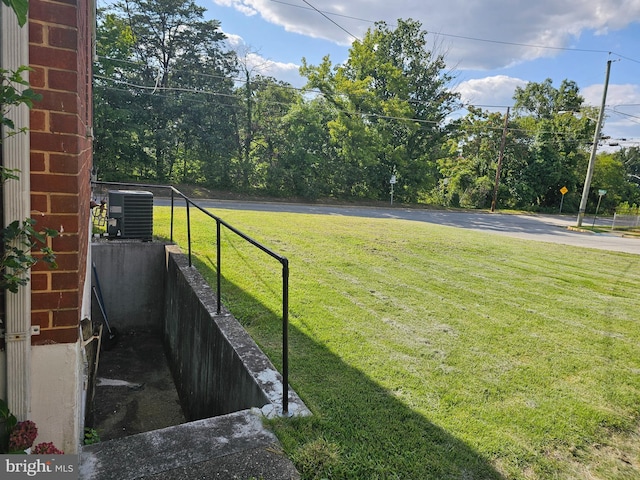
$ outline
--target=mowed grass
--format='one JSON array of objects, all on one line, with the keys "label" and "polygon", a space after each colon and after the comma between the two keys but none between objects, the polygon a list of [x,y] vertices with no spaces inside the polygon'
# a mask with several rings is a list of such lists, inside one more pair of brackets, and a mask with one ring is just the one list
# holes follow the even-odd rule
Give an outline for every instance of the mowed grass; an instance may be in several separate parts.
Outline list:
[{"label": "mowed grass", "polygon": [[[333,216],[217,210],[213,213],[290,259],[290,383],[315,415],[305,419],[280,419],[270,423],[304,478],[421,479],[623,479],[640,478],[640,256],[528,241],[417,222]],[[279,368],[281,364],[281,265],[223,229],[223,300]],[[213,283],[215,276],[215,225],[201,213],[192,214],[194,250],[199,270]],[[155,208],[156,234],[168,236],[168,208]],[[175,238],[186,249],[183,215],[176,222]]]}]

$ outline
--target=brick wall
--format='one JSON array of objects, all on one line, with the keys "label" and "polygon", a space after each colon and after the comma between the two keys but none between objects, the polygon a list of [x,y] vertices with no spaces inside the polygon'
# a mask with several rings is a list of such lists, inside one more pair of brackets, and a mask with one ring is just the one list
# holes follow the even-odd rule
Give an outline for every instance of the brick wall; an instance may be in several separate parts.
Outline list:
[{"label": "brick wall", "polygon": [[40,227],[47,226],[60,232],[60,237],[48,240],[57,257],[58,268],[52,271],[40,261],[32,271],[32,324],[41,326],[41,335],[32,337],[32,344],[67,343],[77,341],[81,312],[89,242],[90,203],[90,173],[92,161],[91,112],[92,17],[89,0],[29,0],[29,31],[30,79],[31,87],[42,96],[42,101],[35,104],[31,112],[31,200],[32,216]]}]

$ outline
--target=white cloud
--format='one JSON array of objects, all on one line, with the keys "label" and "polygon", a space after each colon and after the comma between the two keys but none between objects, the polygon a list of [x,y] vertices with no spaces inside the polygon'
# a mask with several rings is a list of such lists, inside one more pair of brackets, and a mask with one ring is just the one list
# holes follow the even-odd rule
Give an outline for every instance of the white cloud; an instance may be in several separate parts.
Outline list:
[{"label": "white cloud", "polygon": [[485,106],[484,109],[496,109],[496,107],[513,106],[513,96],[517,87],[525,87],[528,81],[503,75],[498,75],[478,79],[474,79],[465,81],[456,86],[454,90],[460,94],[462,102],[478,106]]},{"label": "white cloud", "polygon": [[253,16],[259,13],[257,10],[250,6],[247,2],[243,2],[235,0],[213,0],[214,3],[220,6],[227,7],[234,7],[235,9],[248,16]]},{"label": "white cloud", "polygon": [[264,58],[257,54],[252,53],[247,56],[247,61],[251,72],[266,76],[270,76],[282,81],[288,82],[295,87],[301,87],[305,81],[299,76],[299,65],[292,63],[286,63],[269,60]]},{"label": "white cloud", "polygon": [[[610,84],[607,91],[606,106],[627,105],[640,105],[640,86],[635,84],[626,84],[622,85],[616,84]],[[602,102],[603,84],[589,86],[583,89],[581,93],[585,98],[585,103],[595,106],[600,106]]]},{"label": "white cloud", "polygon": [[274,61],[261,55],[260,52],[253,51],[251,47],[247,45],[241,36],[225,32],[227,45],[232,49],[236,51],[239,59],[246,67],[249,72],[254,75],[270,76],[282,81],[290,83],[293,87],[301,88],[306,82],[299,74],[300,65],[294,63]]},{"label": "white cloud", "polygon": [[[329,40],[339,45],[349,45],[353,40],[349,33],[361,38],[373,21],[384,20],[391,26],[399,18],[412,18],[421,22],[425,30],[436,35],[449,51],[447,58],[461,69],[489,69],[508,66],[544,56],[552,57],[559,52],[553,49],[569,47],[585,31],[603,33],[623,28],[631,23],[640,21],[640,0],[625,0],[622,7],[620,0],[587,1],[583,0],[542,0],[526,2],[515,2],[508,0],[449,0],[445,2],[418,2],[414,0],[351,0],[345,3],[332,0],[314,0],[310,3],[325,16],[304,3],[280,2],[265,0],[213,0],[217,5],[231,7],[247,15],[257,13],[268,22],[281,26],[287,31]],[[498,41],[504,43],[487,43],[477,39]],[[543,46],[552,48],[533,48],[529,45]]]},{"label": "white cloud", "polygon": [[229,47],[230,48],[234,50],[244,46],[245,44],[244,40],[240,35],[232,34],[225,32],[224,33],[226,37],[226,41]]},{"label": "white cloud", "polygon": [[[623,138],[636,142],[640,141],[640,86],[633,84],[610,84],[608,88],[603,134],[611,136],[613,142]],[[477,79],[467,80],[456,86],[455,91],[460,92],[462,102],[478,106],[486,110],[497,111],[503,111],[505,106],[514,105],[513,97],[516,87],[525,87],[528,82],[521,79],[500,75]],[[599,108],[602,101],[603,84],[595,84],[582,89],[581,93],[585,99],[585,104]]]},{"label": "white cloud", "polygon": [[[448,0],[444,2],[408,0],[348,0],[309,0],[309,3],[329,17],[332,22],[304,2],[263,0],[212,0],[217,6],[232,8],[246,15],[258,16],[285,31],[327,40],[337,45],[348,46],[354,41],[350,33],[361,38],[374,21],[383,20],[393,29],[398,18],[418,20],[429,34],[427,48],[444,53],[449,65],[461,74],[462,81],[454,87],[461,95],[463,102],[498,111],[490,106],[511,106],[516,86],[524,87],[528,81],[541,81],[545,78],[568,78],[582,76],[578,83],[588,105],[600,106],[602,93],[601,72],[591,73],[593,56],[585,56],[571,64],[562,64],[566,56],[558,58],[565,48],[584,47],[583,41],[595,34],[604,41],[595,45],[596,50],[615,51],[619,54],[635,56],[628,49],[635,41],[632,36],[623,37],[621,30],[628,26],[640,24],[640,0],[542,0],[525,2],[506,0]],[[624,107],[620,105],[640,104],[640,85],[633,84],[638,76],[635,63],[623,60],[612,76],[608,94],[606,132],[617,137],[640,137],[640,107]],[[301,86],[305,81],[298,76],[298,65],[270,60],[258,52],[251,60],[253,65],[262,69],[259,73],[290,82],[295,86]],[[480,77],[484,70],[488,77],[465,80],[465,75]],[[313,52],[303,50],[300,55],[308,58]],[[239,47],[241,38],[231,40]],[[543,57],[550,59],[545,61],[530,62]],[[259,46],[260,40],[250,40]],[[501,75],[492,74],[496,68]],[[515,67],[505,73],[504,68]],[[290,56],[286,59],[297,61]]]},{"label": "white cloud", "polygon": [[[605,134],[609,135],[614,139],[626,138],[640,140],[640,85],[624,84],[622,85],[612,84],[608,87],[605,111],[605,118],[603,130]],[[600,106],[602,100],[603,84],[599,85],[593,85],[584,89],[583,94],[587,103],[593,105]]]}]

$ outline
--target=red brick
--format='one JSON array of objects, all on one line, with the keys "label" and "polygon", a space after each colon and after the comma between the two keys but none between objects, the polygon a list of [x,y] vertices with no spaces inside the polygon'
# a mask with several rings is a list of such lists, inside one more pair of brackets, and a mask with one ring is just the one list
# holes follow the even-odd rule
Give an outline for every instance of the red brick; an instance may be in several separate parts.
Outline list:
[{"label": "red brick", "polygon": [[75,343],[78,339],[78,326],[73,326],[75,327],[48,329],[42,329],[40,335],[31,337],[32,345],[41,345],[61,343]]},{"label": "red brick", "polygon": [[[79,313],[77,309],[73,309],[69,310],[57,310],[53,312],[53,326],[56,327],[71,326],[75,326],[79,325]],[[76,281],[77,284],[77,278]]]},{"label": "red brick", "polygon": [[76,234],[63,234],[57,236],[52,239],[52,248],[54,253],[63,252],[79,252],[79,236]]},{"label": "red brick", "polygon": [[74,28],[63,28],[51,26],[49,27],[48,44],[54,47],[77,50],[78,46],[77,30]]},{"label": "red brick", "polygon": [[33,133],[33,131],[39,131],[43,132],[46,131],[46,115],[45,111],[32,109],[30,112],[30,129]]},{"label": "red brick", "polygon": [[31,194],[31,206],[32,216],[36,216],[41,213],[45,213],[48,212],[48,196],[45,194]]},{"label": "red brick", "polygon": [[30,67],[33,69],[29,73],[29,81],[31,88],[41,88],[45,87],[45,69],[40,67]]},{"label": "red brick", "polygon": [[31,191],[34,192],[70,193],[77,193],[78,189],[78,181],[76,176],[68,175],[56,175],[33,173],[32,171],[31,178]]},{"label": "red brick", "polygon": [[33,22],[29,22],[29,43],[42,44],[43,42],[43,27],[41,24]]},{"label": "red brick", "polygon": [[51,132],[56,133],[78,134],[79,127],[78,122],[78,117],[74,114],[70,114],[51,112],[50,117],[50,128]]},{"label": "red brick", "polygon": [[31,277],[30,283],[31,283],[32,292],[39,291],[45,291],[49,289],[49,283],[48,274],[44,273],[40,273],[32,272]]},{"label": "red brick", "polygon": [[73,155],[50,153],[49,169],[52,173],[69,174],[77,175],[81,170],[81,155]]},{"label": "red brick", "polygon": [[39,89],[34,89],[34,91],[42,96],[42,100],[34,103],[34,107],[38,109],[60,112],[71,113],[75,114],[78,113],[78,104],[79,100],[77,94],[70,92],[63,92]]},{"label": "red brick", "polygon": [[77,73],[72,71],[50,69],[48,72],[48,88],[55,90],[61,90],[71,92],[76,92],[78,88],[77,82],[78,78]]},{"label": "red brick", "polygon": [[61,272],[53,271],[51,274],[52,283],[51,281],[51,289],[55,291],[64,290],[78,290],[79,281],[78,274],[74,272]]},{"label": "red brick", "polygon": [[29,49],[30,63],[32,65],[55,68],[65,70],[74,70],[77,68],[78,58],[76,51],[52,48],[50,47],[35,45],[30,45]]},{"label": "red brick", "polygon": [[54,194],[50,196],[51,200],[51,213],[78,213],[78,195],[58,195]]},{"label": "red brick", "polygon": [[33,150],[30,154],[30,170],[33,172],[44,172],[46,167],[45,160],[45,154],[41,152],[33,152]]},{"label": "red brick", "polygon": [[73,292],[32,292],[32,310],[51,310],[75,308],[78,308],[78,300],[77,295]]},{"label": "red brick", "polygon": [[75,6],[60,5],[59,3],[53,3],[41,1],[31,1],[29,4],[29,16],[31,20],[36,20],[44,22],[74,27],[77,20],[77,15]]},{"label": "red brick", "polygon": [[78,215],[67,214],[63,215],[54,213],[35,218],[37,222],[36,227],[38,229],[49,228],[58,231],[61,235],[65,233],[78,233]]},{"label": "red brick", "polygon": [[[74,271],[78,269],[79,258],[77,253],[62,252],[54,250],[56,256],[55,260],[58,266],[57,271]],[[41,271],[50,270],[49,266],[43,262],[38,262],[32,267],[32,271]]]},{"label": "red brick", "polygon": [[39,132],[31,132],[31,149],[48,152],[73,153],[72,154],[78,153],[78,137],[74,135],[45,133]]},{"label": "red brick", "polygon": [[46,311],[39,312],[32,312],[31,317],[31,321],[32,325],[38,325],[42,328],[50,328],[51,324],[50,316],[50,312]]},{"label": "red brick", "polygon": [[[36,258],[37,262],[32,266],[31,270],[32,274],[37,273],[48,273],[57,270],[51,266],[47,263],[42,260],[43,255],[38,251],[34,249],[31,253]],[[42,244],[39,244],[37,248],[41,248]]]}]

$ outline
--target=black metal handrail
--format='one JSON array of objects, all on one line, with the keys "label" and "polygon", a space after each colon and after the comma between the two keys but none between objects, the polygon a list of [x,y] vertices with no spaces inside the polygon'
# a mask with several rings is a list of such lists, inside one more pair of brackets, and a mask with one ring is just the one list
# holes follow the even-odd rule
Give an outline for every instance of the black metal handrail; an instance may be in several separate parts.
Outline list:
[{"label": "black metal handrail", "polygon": [[170,239],[173,243],[175,194],[179,196],[186,202],[188,257],[189,267],[192,267],[191,228],[190,213],[190,206],[193,206],[216,222],[216,261],[217,279],[216,284],[217,314],[221,315],[221,226],[225,227],[232,232],[279,262],[282,267],[282,293],[283,297],[282,310],[283,339],[282,354],[283,400],[282,398],[283,415],[288,415],[288,337],[289,283],[289,264],[287,258],[275,252],[242,232],[212,213],[204,209],[173,186],[169,185],[140,184],[113,182],[92,181],[97,185],[120,187],[131,187],[151,189],[167,189],[171,191]]}]

